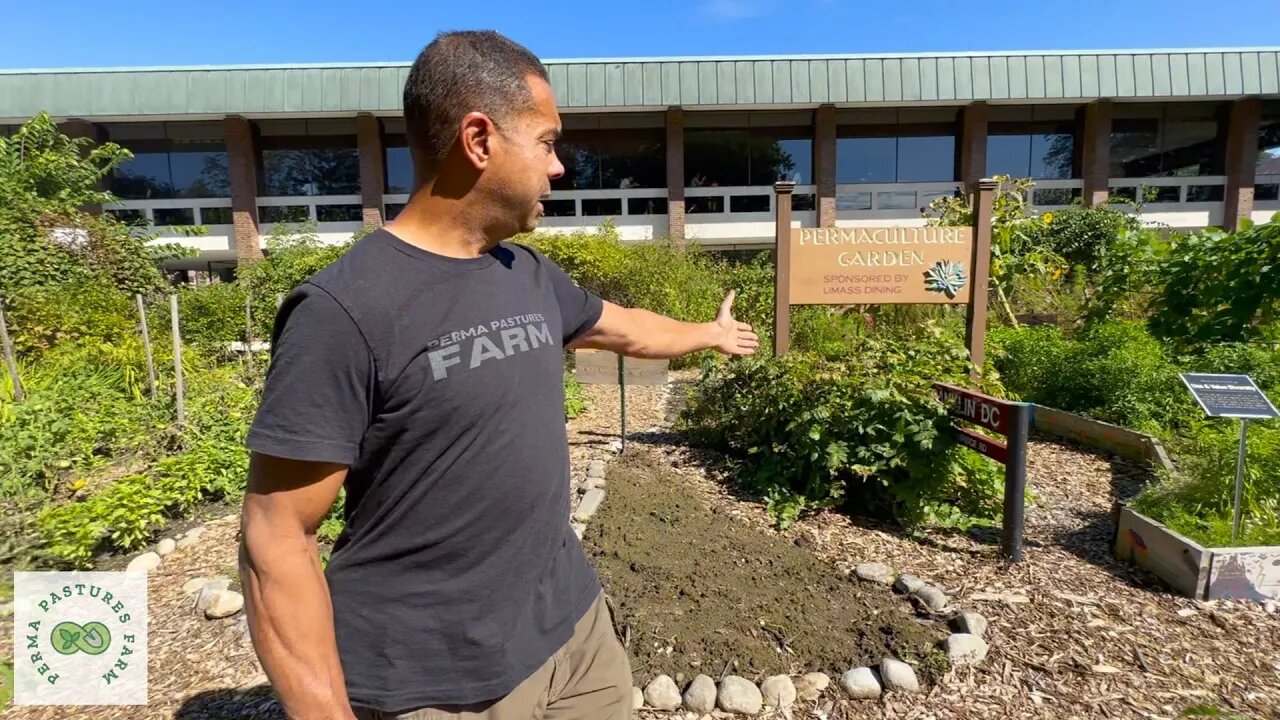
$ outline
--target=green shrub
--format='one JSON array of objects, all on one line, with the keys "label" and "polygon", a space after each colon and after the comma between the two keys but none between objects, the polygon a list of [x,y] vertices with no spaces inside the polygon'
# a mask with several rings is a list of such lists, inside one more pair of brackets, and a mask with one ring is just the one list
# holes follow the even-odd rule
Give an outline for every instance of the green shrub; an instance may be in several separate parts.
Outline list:
[{"label": "green shrub", "polygon": [[130,296],[103,282],[91,280],[78,280],[63,284],[25,288],[8,299],[6,320],[16,351],[24,354],[51,347],[60,343],[88,340],[116,343],[140,336],[135,302]]},{"label": "green shrub", "polygon": [[1047,215],[1046,220],[1037,229],[1037,242],[1063,258],[1069,266],[1080,268],[1087,273],[1096,272],[1100,266],[1101,259],[1119,237],[1140,228],[1141,224],[1135,215],[1124,212],[1115,205],[1102,205],[1090,206],[1076,205]]},{"label": "green shrub", "polygon": [[188,424],[179,436],[167,435],[163,444],[133,448],[137,454],[130,464],[142,469],[115,480],[89,481],[89,487],[103,487],[87,497],[49,506],[36,519],[45,550],[61,564],[78,568],[89,567],[95,554],[104,550],[131,551],[145,546],[170,517],[189,513],[200,501],[223,498],[238,499],[243,492],[249,457],[242,443],[256,402],[254,390],[235,376],[233,367],[205,367],[193,374],[188,397]]},{"label": "green shrub", "polygon": [[[1239,439],[1237,422],[1218,419],[1202,420],[1169,444],[1179,463],[1179,475],[1149,486],[1132,503],[1136,510],[1209,547],[1232,547],[1231,536],[1235,474]],[[1248,435],[1247,458],[1242,497],[1242,533],[1235,546],[1280,546],[1280,429],[1268,423],[1251,423]]]},{"label": "green shrub", "polygon": [[178,293],[181,324],[181,336],[184,342],[207,352],[223,351],[228,343],[246,340],[246,292],[239,284],[216,283],[208,285],[182,288]]},{"label": "green shrub", "polygon": [[894,517],[904,524],[939,523],[959,526],[996,517],[1001,483],[994,466],[955,445],[947,431],[948,415],[931,390],[933,380],[967,382],[967,351],[934,326],[926,326],[910,341],[865,335],[838,357],[794,352],[778,359],[761,357],[709,364],[693,392],[683,422],[697,436],[724,449],[741,463],[740,482],[766,499],[771,513],[784,527],[807,509],[844,506],[862,514]]},{"label": "green shrub", "polygon": [[1167,254],[1149,276],[1159,289],[1154,302],[1150,325],[1156,335],[1184,347],[1193,347],[1212,343],[1245,341],[1257,338],[1268,328],[1274,328],[1280,317],[1280,219],[1266,224],[1247,223],[1237,234],[1212,229],[1172,239]]},{"label": "green shrub", "polygon": [[1162,345],[1139,322],[1121,321],[1092,325],[1074,339],[1068,339],[1056,328],[995,328],[989,336],[993,361],[1008,389],[1023,400],[1083,414],[1123,426],[1157,432],[1164,427],[1181,424],[1194,414],[1194,406],[1178,376],[1179,370]]},{"label": "green shrub", "polygon": [[566,418],[573,419],[582,414],[588,408],[588,401],[582,385],[570,371],[566,371],[564,378],[565,406]]},{"label": "green shrub", "polygon": [[0,465],[0,497],[42,497],[63,480],[72,483],[128,450],[149,442],[161,420],[162,408],[141,402],[146,372],[133,362],[140,349],[89,342],[62,346],[43,353],[38,362],[24,362],[21,370],[29,399],[21,404],[13,403],[11,393],[0,399],[0,456],[10,459]]}]

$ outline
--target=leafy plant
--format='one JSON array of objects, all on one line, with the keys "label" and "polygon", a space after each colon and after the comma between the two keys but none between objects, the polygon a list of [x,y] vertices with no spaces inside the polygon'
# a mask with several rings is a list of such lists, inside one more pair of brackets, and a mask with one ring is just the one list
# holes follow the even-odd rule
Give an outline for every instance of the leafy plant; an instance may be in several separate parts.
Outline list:
[{"label": "leafy plant", "polygon": [[869,335],[851,340],[842,357],[822,357],[809,353],[708,364],[682,421],[697,436],[730,452],[740,466],[738,477],[747,488],[761,495],[778,524],[785,526],[809,509],[843,506],[861,514],[893,517],[906,525],[943,524],[961,527],[995,518],[1000,484],[998,476],[985,460],[970,458],[949,438],[947,412],[931,392],[932,381],[966,382],[968,366],[965,348],[933,326],[926,326],[911,341]]},{"label": "leafy plant", "polygon": [[1237,234],[1211,229],[1171,239],[1166,254],[1150,277],[1160,289],[1154,301],[1150,324],[1155,334],[1185,347],[1221,342],[1238,342],[1256,338],[1280,319],[1280,219],[1279,215],[1274,222],[1257,225],[1247,222]]},{"label": "leafy plant", "polygon": [[576,418],[587,410],[588,400],[581,384],[571,372],[566,372],[564,377],[565,407],[566,417],[570,419]]},{"label": "leafy plant", "polygon": [[1179,370],[1160,341],[1150,335],[1141,322],[1119,321],[1091,325],[1075,338],[1069,338],[1055,327],[1017,328],[994,328],[990,334],[991,357],[1008,390],[1025,400],[1084,414],[1124,426],[1154,431],[1183,422],[1196,411],[1178,376]]},{"label": "leafy plant", "polygon": [[[991,284],[1010,324],[1018,324],[1011,300],[1015,287],[1015,279],[1031,275],[1056,280],[1062,277],[1068,267],[1067,261],[1044,241],[1044,226],[1054,218],[1050,213],[1037,217],[1030,204],[1030,195],[1034,183],[1028,179],[1015,179],[1005,176],[995,176],[998,183],[993,200],[990,274]],[[929,204],[930,223],[945,226],[973,226],[976,196],[940,196]],[[974,292],[982,294],[985,288],[974,288]]]},{"label": "leafy plant", "polygon": [[98,280],[129,292],[155,292],[163,281],[152,253],[147,249],[148,235],[136,233],[109,214],[91,214],[85,209],[114,201],[110,193],[101,190],[102,182],[117,164],[132,157],[129,151],[111,142],[98,143],[61,134],[51,116],[41,112],[9,137],[0,137],[0,227],[0,294],[11,295],[26,289],[51,287],[71,280]]}]

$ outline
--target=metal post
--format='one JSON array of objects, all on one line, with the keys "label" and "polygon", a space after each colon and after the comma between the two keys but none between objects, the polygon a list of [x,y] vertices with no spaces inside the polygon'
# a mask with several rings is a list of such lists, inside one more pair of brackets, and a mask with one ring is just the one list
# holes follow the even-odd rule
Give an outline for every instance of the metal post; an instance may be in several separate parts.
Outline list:
[{"label": "metal post", "polygon": [[790,341],[790,296],[792,195],[796,183],[781,181],[774,184],[775,198],[775,304],[774,335],[774,356],[782,356],[788,352]]},{"label": "metal post", "polygon": [[1005,465],[1005,490],[1003,520],[1002,552],[1010,562],[1020,562],[1023,557],[1023,535],[1026,483],[1026,463],[1031,414],[1031,406],[1024,403],[1013,405],[1013,415],[1011,419],[1008,438],[1008,453]]},{"label": "metal post", "polygon": [[171,327],[176,387],[176,415],[178,425],[185,424],[185,390],[182,365],[182,344],[180,335],[178,298],[176,294],[170,295]]},{"label": "metal post", "polygon": [[21,403],[26,399],[16,362],[16,358],[10,337],[8,332],[3,309],[3,299],[0,297],[0,339],[6,364],[13,384],[15,402]]},{"label": "metal post", "polygon": [[142,294],[136,294],[135,298],[140,318],[141,331],[147,367],[149,396],[152,401],[157,400],[156,374],[147,318]]},{"label": "metal post", "polygon": [[1242,502],[1243,480],[1246,458],[1247,427],[1249,420],[1243,417],[1241,421],[1239,446],[1234,491],[1232,537],[1233,546],[1238,540],[1242,517]]},{"label": "metal post", "polygon": [[624,361],[624,357],[621,353],[617,355],[618,365],[618,376],[620,392],[620,429],[621,451],[625,453],[626,445],[626,383]]}]

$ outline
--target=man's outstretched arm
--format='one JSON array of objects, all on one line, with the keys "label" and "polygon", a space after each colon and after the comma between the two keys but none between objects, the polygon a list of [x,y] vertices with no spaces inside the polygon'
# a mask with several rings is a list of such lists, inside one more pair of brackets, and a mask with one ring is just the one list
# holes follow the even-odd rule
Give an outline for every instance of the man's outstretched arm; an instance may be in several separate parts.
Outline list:
[{"label": "man's outstretched arm", "polygon": [[736,294],[731,291],[723,301],[715,320],[702,323],[683,322],[643,309],[622,307],[606,301],[599,319],[594,325],[571,343],[571,347],[609,350],[625,356],[644,358],[671,358],[706,349],[715,349],[727,355],[751,355],[758,348],[759,340],[750,325],[736,321],[732,315],[732,303]]},{"label": "man's outstretched arm", "polygon": [[319,558],[316,531],[338,494],[347,473],[346,465],[289,460],[254,452],[251,460],[248,487],[243,505],[239,562],[247,617],[255,651],[288,716],[296,720],[353,720],[336,644],[331,599]]}]

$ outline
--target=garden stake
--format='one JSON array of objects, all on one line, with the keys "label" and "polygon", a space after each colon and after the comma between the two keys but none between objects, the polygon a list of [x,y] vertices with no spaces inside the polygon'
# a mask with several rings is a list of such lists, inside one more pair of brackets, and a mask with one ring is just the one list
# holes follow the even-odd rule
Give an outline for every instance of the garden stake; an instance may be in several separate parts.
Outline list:
[{"label": "garden stake", "polygon": [[176,412],[177,422],[180,426],[185,423],[185,406],[184,397],[185,391],[182,366],[182,348],[179,323],[178,298],[176,294],[170,294],[171,323],[176,387]]},{"label": "garden stake", "polygon": [[621,447],[620,452],[625,452],[626,446],[626,381],[624,367],[624,356],[619,353],[617,357],[618,367],[618,375],[620,391],[620,443]]},{"label": "garden stake", "polygon": [[25,397],[18,370],[11,340],[8,332],[3,309],[3,300],[0,298],[0,338],[2,342],[5,359],[14,389],[14,397],[16,402],[20,403],[24,401]]},{"label": "garden stake", "polygon": [[134,294],[140,318],[141,333],[144,346],[147,367],[149,396],[153,402],[157,399],[156,377],[153,354],[144,302],[141,294]]}]

